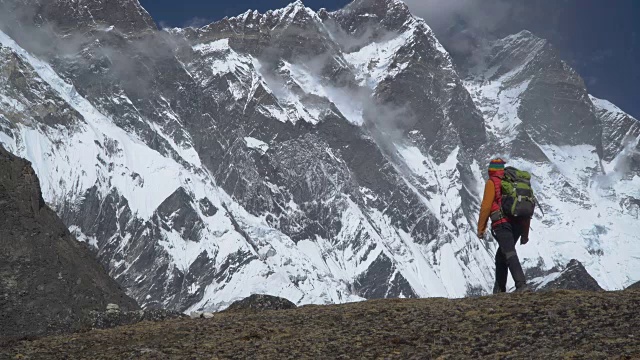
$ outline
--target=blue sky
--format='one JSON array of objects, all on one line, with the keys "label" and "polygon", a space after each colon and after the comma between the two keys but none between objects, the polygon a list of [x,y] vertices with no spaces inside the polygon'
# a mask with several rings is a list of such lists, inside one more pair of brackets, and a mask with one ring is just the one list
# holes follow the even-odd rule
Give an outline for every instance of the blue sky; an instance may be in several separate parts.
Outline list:
[{"label": "blue sky", "polygon": [[542,21],[536,26],[531,25],[532,31],[550,40],[560,51],[563,59],[569,62],[586,81],[589,92],[595,96],[609,100],[640,120],[640,20],[640,0],[565,0],[566,4],[557,16],[557,21],[546,23]]},{"label": "blue sky", "polygon": [[[591,94],[609,100],[640,120],[640,19],[640,0],[405,0],[419,16],[424,17],[438,34],[439,29],[433,23],[448,18],[442,8],[453,11],[466,11],[465,16],[473,17],[480,13],[477,8],[469,9],[468,4],[489,8],[486,4],[492,3],[497,6],[512,8],[520,2],[527,2],[527,6],[533,6],[536,11],[527,11],[526,15],[518,17],[491,18],[488,20],[514,31],[525,28],[551,41],[559,50],[563,59],[569,62],[584,78]],[[235,16],[249,9],[256,9],[262,12],[286,6],[290,0],[238,0],[234,1],[204,0],[139,0],[161,26],[203,25],[228,16]],[[348,4],[350,0],[303,0],[306,6],[316,9],[322,8],[336,9]],[[471,19],[471,23],[478,23],[477,19]],[[496,7],[490,10],[495,13]]]}]

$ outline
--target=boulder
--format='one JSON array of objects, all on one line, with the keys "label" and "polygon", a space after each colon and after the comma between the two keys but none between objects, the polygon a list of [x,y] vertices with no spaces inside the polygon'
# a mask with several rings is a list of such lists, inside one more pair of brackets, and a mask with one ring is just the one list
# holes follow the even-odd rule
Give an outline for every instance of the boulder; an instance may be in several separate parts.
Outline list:
[{"label": "boulder", "polygon": [[247,298],[232,303],[226,311],[247,311],[282,310],[294,309],[298,307],[289,300],[275,296],[255,294]]},{"label": "boulder", "polygon": [[120,312],[120,307],[116,304],[108,304],[106,308],[106,311],[109,312]]}]

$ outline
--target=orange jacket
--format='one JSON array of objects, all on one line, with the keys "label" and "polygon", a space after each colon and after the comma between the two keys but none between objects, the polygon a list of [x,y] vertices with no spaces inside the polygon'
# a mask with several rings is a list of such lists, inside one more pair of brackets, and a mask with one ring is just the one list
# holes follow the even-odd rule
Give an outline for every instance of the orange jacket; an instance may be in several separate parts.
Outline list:
[{"label": "orange jacket", "polygon": [[[481,205],[480,214],[478,224],[478,235],[482,235],[486,232],[487,228],[488,221],[491,214],[491,207],[495,200],[495,186],[491,180],[488,180],[485,187],[482,204]],[[530,219],[519,219],[520,223],[522,226],[522,239],[528,239],[529,235],[530,223]]]},{"label": "orange jacket", "polygon": [[495,187],[492,181],[488,180],[485,186],[483,198],[481,206],[479,219],[478,226],[478,235],[482,235],[486,232],[487,228],[488,221],[491,213],[491,207],[495,200]]}]

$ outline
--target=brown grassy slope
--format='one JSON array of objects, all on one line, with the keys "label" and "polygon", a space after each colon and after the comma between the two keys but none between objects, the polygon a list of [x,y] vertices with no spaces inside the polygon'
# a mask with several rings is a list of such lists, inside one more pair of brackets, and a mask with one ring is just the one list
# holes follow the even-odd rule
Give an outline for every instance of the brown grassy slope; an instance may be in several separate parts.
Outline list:
[{"label": "brown grassy slope", "polygon": [[561,291],[546,293],[512,294],[457,300],[435,299],[409,300],[383,300],[335,306],[307,306],[293,310],[255,312],[219,313],[211,320],[199,319],[175,320],[158,323],[147,322],[121,328],[48,338],[15,344],[0,353],[9,358],[46,359],[209,359],[213,358],[256,359],[326,359],[395,358],[399,359],[468,358],[640,358],[640,291],[605,292],[591,293]]}]

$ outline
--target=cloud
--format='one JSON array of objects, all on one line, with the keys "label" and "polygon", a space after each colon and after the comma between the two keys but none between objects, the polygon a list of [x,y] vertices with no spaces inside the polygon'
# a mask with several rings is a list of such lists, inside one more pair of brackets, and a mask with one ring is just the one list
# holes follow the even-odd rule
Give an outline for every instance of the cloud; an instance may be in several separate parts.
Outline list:
[{"label": "cloud", "polygon": [[519,2],[515,1],[498,0],[404,0],[414,14],[424,19],[434,31],[439,39],[448,50],[454,54],[470,55],[485,42],[493,38],[493,34],[507,23],[520,7]]},{"label": "cloud", "polygon": [[161,20],[161,21],[158,22],[158,25],[160,29],[169,29],[173,28],[170,23]]},{"label": "cloud", "polygon": [[622,141],[623,148],[613,161],[613,169],[608,173],[597,176],[595,180],[596,185],[602,189],[605,189],[611,187],[630,174],[633,174],[632,171],[637,171],[640,164],[640,139],[629,135]]},{"label": "cloud", "polygon": [[185,22],[185,23],[183,27],[188,27],[199,28],[209,24],[213,22],[211,19],[209,19],[202,17],[197,17],[197,16]]},{"label": "cloud", "polygon": [[586,82],[588,87],[592,87],[596,86],[599,82],[599,80],[597,77],[593,76],[585,76],[584,78]]},{"label": "cloud", "polygon": [[493,31],[507,20],[515,5],[513,1],[509,2],[505,0],[485,0],[481,1],[475,0],[404,0],[414,14],[423,18],[434,28],[441,29],[447,29],[462,24],[472,29],[487,31]]},{"label": "cloud", "polygon": [[43,19],[36,5],[23,5],[12,0],[0,0],[0,28],[29,52],[46,61],[64,66],[74,66],[79,72],[88,71],[105,73],[133,97],[144,97],[153,87],[157,69],[165,61],[173,58],[176,52],[188,47],[183,40],[163,31],[153,31],[141,37],[122,41],[126,36],[117,29],[112,29],[105,26],[96,26],[90,29],[84,28],[71,29],[58,27],[55,23]]}]

